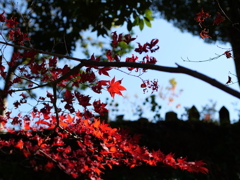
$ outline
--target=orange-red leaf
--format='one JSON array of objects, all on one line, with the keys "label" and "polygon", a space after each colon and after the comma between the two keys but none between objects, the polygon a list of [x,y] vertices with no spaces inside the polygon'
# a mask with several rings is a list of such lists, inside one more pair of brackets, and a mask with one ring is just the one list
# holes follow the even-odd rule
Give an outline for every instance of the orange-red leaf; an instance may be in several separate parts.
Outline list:
[{"label": "orange-red leaf", "polygon": [[95,119],[95,122],[93,123],[93,127],[98,128],[99,128],[100,122],[100,120]]},{"label": "orange-red leaf", "polygon": [[109,80],[109,84],[108,91],[114,99],[115,94],[117,94],[122,95],[121,91],[127,90],[126,89],[126,88],[122,86],[121,85],[121,80],[115,81],[115,76],[110,82]]},{"label": "orange-red leaf", "polygon": [[22,139],[20,139],[15,146],[16,147],[20,149],[24,149],[23,148],[24,143],[23,143]]},{"label": "orange-red leaf", "polygon": [[67,117],[68,123],[71,124],[72,124],[75,118],[70,116],[68,113]]},{"label": "orange-red leaf", "polygon": [[205,27],[200,33],[200,37],[203,39],[208,38],[212,38],[208,35],[209,31],[209,29],[208,31]]},{"label": "orange-red leaf", "polygon": [[117,152],[117,148],[113,146],[110,148],[110,152],[114,153]]}]

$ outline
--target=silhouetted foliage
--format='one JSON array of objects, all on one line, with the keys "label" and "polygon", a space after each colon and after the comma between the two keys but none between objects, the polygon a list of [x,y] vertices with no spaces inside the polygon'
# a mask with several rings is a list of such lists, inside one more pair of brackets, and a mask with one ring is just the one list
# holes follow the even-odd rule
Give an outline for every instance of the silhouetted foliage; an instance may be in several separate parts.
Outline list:
[{"label": "silhouetted foliage", "polygon": [[[202,10],[209,12],[211,16],[209,20],[203,23],[206,28],[210,30],[208,34],[212,37],[204,41],[212,44],[216,42],[225,43],[229,42],[232,47],[234,59],[238,80],[240,80],[240,53],[239,49],[240,35],[240,27],[239,22],[240,18],[240,14],[239,10],[240,6],[240,1],[238,0],[185,0],[153,0],[153,4],[152,7],[155,12],[159,12],[161,17],[174,24],[178,28],[182,31],[186,31],[191,33],[191,34],[199,36],[201,29],[194,19],[193,15],[195,15]],[[220,25],[216,25],[212,26],[212,20],[217,16],[217,12],[219,12],[224,16],[226,20]]]}]

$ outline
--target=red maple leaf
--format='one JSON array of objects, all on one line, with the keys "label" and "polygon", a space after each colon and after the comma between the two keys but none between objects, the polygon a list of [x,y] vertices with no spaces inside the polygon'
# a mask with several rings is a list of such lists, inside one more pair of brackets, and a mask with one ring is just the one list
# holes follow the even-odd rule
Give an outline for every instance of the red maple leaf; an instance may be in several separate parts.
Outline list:
[{"label": "red maple leaf", "polygon": [[2,11],[4,12],[0,14],[0,22],[5,22],[7,20],[5,16],[4,17],[5,11]]},{"label": "red maple leaf", "polygon": [[200,172],[204,174],[207,174],[208,173],[208,169],[202,165],[204,165],[207,164],[201,161],[196,161],[194,162],[189,162],[188,165],[187,170],[190,172],[198,172],[196,173]]},{"label": "red maple leaf", "polygon": [[18,149],[23,149],[23,146],[24,144],[21,138],[16,144],[15,147],[20,148]]},{"label": "red maple leaf", "polygon": [[220,14],[222,13],[217,12],[217,15],[215,19],[214,20],[213,25],[216,24],[214,25],[218,25],[222,22],[225,21],[225,17]]},{"label": "red maple leaf", "polygon": [[107,71],[111,70],[111,67],[106,67],[99,69],[99,72],[98,72],[100,75],[103,74],[107,76],[109,76],[108,72]]},{"label": "red maple leaf", "polygon": [[123,95],[122,94],[120,91],[122,91],[126,90],[126,88],[122,86],[121,87],[121,82],[122,80],[115,81],[115,76],[110,82],[109,80],[109,84],[108,91],[114,99],[115,94]]}]

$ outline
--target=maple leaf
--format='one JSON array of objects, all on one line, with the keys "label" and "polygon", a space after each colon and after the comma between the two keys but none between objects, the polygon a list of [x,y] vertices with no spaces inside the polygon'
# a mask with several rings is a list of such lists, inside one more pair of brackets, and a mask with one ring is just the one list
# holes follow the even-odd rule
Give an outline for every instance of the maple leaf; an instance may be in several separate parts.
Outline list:
[{"label": "maple leaf", "polygon": [[107,88],[109,93],[110,93],[110,94],[114,99],[115,94],[118,94],[122,96],[122,93],[119,91],[123,91],[127,89],[126,88],[122,86],[121,87],[121,82],[122,80],[115,81],[115,77],[110,81],[109,82],[109,87]]},{"label": "maple leaf", "polygon": [[132,38],[130,34],[128,34],[124,36],[125,40],[123,41],[126,42],[128,44],[132,41],[133,41],[137,38]]},{"label": "maple leaf", "polygon": [[102,171],[99,169],[99,168],[96,167],[92,168],[93,171],[99,175],[100,175]]},{"label": "maple leaf", "polygon": [[4,12],[0,14],[0,22],[5,22],[7,20],[5,16],[4,17],[5,11],[2,11]]},{"label": "maple leaf", "polygon": [[100,120],[95,120],[94,124],[93,122],[93,127],[98,128],[100,124]]},{"label": "maple leaf", "polygon": [[23,146],[24,144],[21,138],[16,144],[15,147],[20,148],[18,149],[23,149]]},{"label": "maple leaf", "polygon": [[29,122],[25,122],[24,120],[24,130],[26,130],[26,131],[31,129],[30,124]]},{"label": "maple leaf", "polygon": [[12,28],[16,27],[14,26],[20,23],[18,22],[16,22],[16,17],[12,18],[12,16],[10,19],[6,20],[7,24],[6,22],[7,27]]},{"label": "maple leaf", "polygon": [[68,113],[67,118],[67,120],[69,124],[72,124],[75,118],[70,116]]},{"label": "maple leaf", "polygon": [[110,148],[110,152],[114,153],[117,152],[117,148],[113,146]]},{"label": "maple leaf", "polygon": [[107,76],[109,76],[108,72],[107,71],[111,70],[111,67],[106,67],[99,69],[99,72],[98,72],[100,75],[103,74]]},{"label": "maple leaf", "polygon": [[48,162],[44,167],[45,172],[50,172],[53,167],[54,167],[54,163],[52,162]]},{"label": "maple leaf", "polygon": [[200,37],[203,39],[208,38],[212,38],[208,35],[209,31],[209,29],[208,31],[205,27],[200,33]]},{"label": "maple leaf", "polygon": [[218,25],[222,22],[225,21],[225,17],[220,14],[222,13],[217,12],[217,15],[215,19],[214,20],[213,25],[216,24],[214,25]]},{"label": "maple leaf", "polygon": [[24,149],[22,151],[24,155],[26,158],[30,156],[31,154],[28,150]]},{"label": "maple leaf", "polygon": [[207,174],[208,173],[208,169],[202,165],[204,165],[207,164],[201,161],[196,161],[194,162],[189,162],[188,165],[189,163],[188,170],[190,172],[198,172],[196,173],[200,172],[204,174]]},{"label": "maple leaf", "polygon": [[112,51],[108,50],[106,54],[107,57],[109,61],[113,61],[114,59],[112,56]]}]

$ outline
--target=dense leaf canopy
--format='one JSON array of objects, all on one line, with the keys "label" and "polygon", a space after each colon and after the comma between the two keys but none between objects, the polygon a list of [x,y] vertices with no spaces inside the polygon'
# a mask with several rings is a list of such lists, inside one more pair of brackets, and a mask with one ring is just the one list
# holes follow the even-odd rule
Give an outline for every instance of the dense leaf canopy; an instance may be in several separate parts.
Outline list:
[{"label": "dense leaf canopy", "polygon": [[[198,1],[194,0],[177,0],[179,1],[171,0],[156,0],[152,3],[154,4],[153,8],[155,12],[160,12],[160,16],[168,21],[173,23],[176,27],[183,31],[186,31],[198,36],[201,29],[194,19],[195,15],[203,9],[205,11],[211,13],[211,18],[209,19],[214,19],[217,14],[217,12],[221,12],[218,5],[215,1],[201,0]],[[209,22],[205,22],[206,28],[210,29],[209,34],[212,38],[206,42],[215,43],[215,41],[224,42],[229,42],[228,33],[227,35],[226,29],[232,22],[225,21],[221,26],[209,26],[212,25],[207,23]],[[227,1],[220,0],[223,9],[228,15],[232,20],[232,15],[236,12],[232,12],[238,9],[232,5],[231,0]]]},{"label": "dense leaf canopy", "polygon": [[118,1],[110,0],[93,0],[95,1],[87,0],[65,0],[59,1],[47,0],[37,1],[29,0],[23,3],[23,7],[26,6],[26,11],[19,13],[19,4],[12,5],[6,0],[2,4],[3,8],[7,7],[13,10],[9,12],[9,16],[19,16],[24,17],[22,22],[19,23],[23,25],[22,30],[28,32],[31,37],[31,42],[35,48],[48,51],[64,54],[71,52],[76,48],[76,41],[83,38],[81,32],[90,29],[97,32],[97,35],[107,35],[112,26],[123,25],[126,21],[130,31],[134,25],[140,25],[142,21],[139,21],[143,15],[147,13],[147,10],[151,4],[149,0],[144,0],[140,2],[136,0],[127,1],[127,0]]}]

